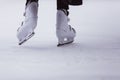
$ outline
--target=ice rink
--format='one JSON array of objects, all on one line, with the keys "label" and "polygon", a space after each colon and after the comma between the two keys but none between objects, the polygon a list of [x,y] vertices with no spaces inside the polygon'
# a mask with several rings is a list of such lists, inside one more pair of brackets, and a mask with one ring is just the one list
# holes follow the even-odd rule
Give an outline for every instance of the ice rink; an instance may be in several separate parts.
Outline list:
[{"label": "ice rink", "polygon": [[16,33],[17,29],[20,25],[22,20],[24,20],[23,16],[25,0],[1,0],[0,3],[0,59],[0,80],[120,80],[120,0],[84,0],[84,4],[83,6],[75,7],[70,6],[70,14],[69,16],[71,20],[70,23],[76,30],[77,32],[77,36],[74,43],[70,45],[68,45],[61,47],[57,47],[57,40],[55,31],[56,27],[56,0],[40,0],[39,3],[39,14],[38,25],[35,31],[36,35],[23,45],[22,46],[18,46],[18,41],[16,37]]}]

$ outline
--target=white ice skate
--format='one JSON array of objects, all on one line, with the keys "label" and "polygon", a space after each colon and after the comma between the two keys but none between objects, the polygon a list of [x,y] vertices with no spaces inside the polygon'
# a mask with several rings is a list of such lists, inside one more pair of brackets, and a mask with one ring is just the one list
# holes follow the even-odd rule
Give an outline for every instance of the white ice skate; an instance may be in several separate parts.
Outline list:
[{"label": "white ice skate", "polygon": [[76,31],[73,29],[75,28],[73,28],[69,25],[68,24],[68,17],[66,13],[68,11],[64,10],[58,10],[57,13],[57,19],[56,30],[56,34],[58,38],[58,45],[56,46],[61,46],[67,44],[69,44],[73,42],[76,35]]},{"label": "white ice skate", "polygon": [[26,7],[24,17],[25,15],[25,19],[23,23],[22,21],[21,27],[18,28],[17,33],[17,37],[19,41],[19,45],[21,45],[32,37],[35,33],[34,34],[34,29],[35,29],[37,25],[37,21],[38,17],[37,15],[38,11],[38,3],[36,2],[30,2],[32,3],[28,3],[28,5]]}]

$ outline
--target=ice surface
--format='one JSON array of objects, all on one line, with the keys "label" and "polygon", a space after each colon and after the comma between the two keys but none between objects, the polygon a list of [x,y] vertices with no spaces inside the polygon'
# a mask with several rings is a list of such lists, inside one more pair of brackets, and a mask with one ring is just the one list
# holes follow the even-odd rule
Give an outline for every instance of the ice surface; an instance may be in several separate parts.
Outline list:
[{"label": "ice surface", "polygon": [[18,46],[18,44],[16,36],[16,31],[19,26],[20,26],[21,22],[24,18],[23,19],[22,15],[24,11],[24,5],[25,1],[23,0],[2,0],[0,4],[0,24],[1,22],[0,31],[0,80],[120,80],[120,4],[119,6],[120,2],[119,0],[86,0],[84,1],[84,5],[79,7],[70,7],[70,13],[71,23],[77,31],[77,36],[74,43],[73,44],[57,48],[57,39],[55,34],[56,14],[56,1],[54,0],[47,1],[41,0],[39,6],[39,18],[38,25],[35,31],[36,35],[22,46]]}]

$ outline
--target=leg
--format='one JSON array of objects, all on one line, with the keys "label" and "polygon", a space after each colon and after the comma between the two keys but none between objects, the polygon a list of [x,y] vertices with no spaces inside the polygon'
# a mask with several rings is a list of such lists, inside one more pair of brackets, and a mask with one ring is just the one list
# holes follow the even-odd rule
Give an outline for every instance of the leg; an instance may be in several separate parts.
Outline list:
[{"label": "leg", "polygon": [[24,42],[31,38],[34,34],[34,29],[35,29],[37,25],[37,21],[38,15],[37,17],[38,9],[38,0],[27,0],[26,5],[25,12],[24,17],[25,15],[25,20],[23,21],[21,25],[18,29],[17,32],[17,37],[19,41],[19,45],[23,44]]},{"label": "leg", "polygon": [[68,0],[57,0],[57,10],[64,9],[68,10],[69,9],[69,5]]},{"label": "leg", "polygon": [[72,43],[74,40],[75,35],[76,37],[76,33],[74,29],[74,28],[71,27],[68,23],[69,17],[68,19],[69,12],[68,11],[69,7],[69,3],[68,0],[64,1],[66,0],[57,0],[57,19],[56,30],[56,34],[58,38],[58,46],[64,45],[65,44]]}]

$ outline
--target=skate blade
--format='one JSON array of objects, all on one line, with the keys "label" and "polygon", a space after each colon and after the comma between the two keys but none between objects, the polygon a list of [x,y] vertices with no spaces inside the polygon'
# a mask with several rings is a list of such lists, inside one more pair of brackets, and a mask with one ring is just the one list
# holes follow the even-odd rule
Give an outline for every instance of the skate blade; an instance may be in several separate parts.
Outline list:
[{"label": "skate blade", "polygon": [[73,43],[73,41],[71,41],[66,43],[60,44],[58,44],[57,47],[60,47],[66,45]]},{"label": "skate blade", "polygon": [[29,35],[26,39],[20,42],[19,45],[21,45],[27,41],[32,37],[33,37],[35,33],[33,31],[33,33]]}]

